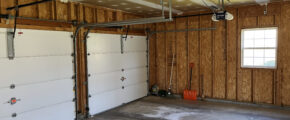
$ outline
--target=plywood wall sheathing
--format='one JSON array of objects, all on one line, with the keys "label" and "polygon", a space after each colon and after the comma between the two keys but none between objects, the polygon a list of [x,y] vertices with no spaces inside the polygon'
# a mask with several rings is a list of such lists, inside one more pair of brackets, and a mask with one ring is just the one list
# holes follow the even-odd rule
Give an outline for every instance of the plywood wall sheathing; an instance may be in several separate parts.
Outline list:
[{"label": "plywood wall sheathing", "polygon": [[[177,32],[176,35],[176,55],[177,61],[184,61],[182,62],[178,62],[177,67],[177,79],[176,77],[177,83],[177,93],[183,93],[183,90],[188,88],[186,87],[189,86],[188,71],[189,66],[188,63],[188,47],[187,49],[188,41],[188,32]],[[179,30],[187,29],[188,23],[188,18],[179,18],[177,19],[176,20],[176,29]]]},{"label": "plywood wall sheathing", "polygon": [[[201,53],[201,75],[203,76],[201,80],[203,81],[203,85],[202,88],[204,89],[204,93],[205,97],[212,97],[213,78],[212,74],[213,74],[213,52],[213,35],[212,31],[200,31],[200,39],[201,45],[200,43]],[[208,28],[212,27],[213,22],[212,24],[211,16],[201,16],[200,19],[201,28]]]},{"label": "plywood wall sheathing", "polygon": [[225,98],[226,84],[226,45],[225,22],[226,21],[215,22],[216,31],[215,29],[214,34],[214,42],[213,40],[214,46],[213,51],[214,56],[213,61],[214,72],[213,77],[213,97],[216,98],[223,99]]},{"label": "plywood wall sheathing", "polygon": [[[289,32],[290,26],[290,2],[283,2],[279,3],[272,3],[268,5],[268,14],[264,15],[265,8],[257,5],[227,8],[228,11],[234,15],[234,20],[230,21],[211,22],[211,16],[199,16],[184,18],[187,22],[183,24],[183,20],[176,20],[176,29],[183,28],[183,25],[186,24],[188,28],[199,28],[216,27],[216,30],[212,31],[195,31],[179,33],[166,33],[166,36],[176,35],[176,47],[179,54],[187,53],[189,55],[178,55],[177,64],[177,76],[176,80],[177,88],[174,90],[176,94],[181,94],[181,92],[184,88],[184,83],[186,83],[183,76],[184,72],[190,70],[187,68],[183,68],[184,63],[195,63],[193,75],[192,89],[198,90],[201,94],[200,90],[204,90],[204,95],[209,98],[213,98],[255,103],[264,104],[272,104],[286,106],[290,106],[290,60],[289,62],[290,56],[290,36]],[[277,59],[278,65],[276,69],[263,69],[241,68],[241,30],[247,28],[262,28],[265,27],[278,27],[278,57]],[[159,79],[162,75],[168,77],[168,74],[160,74],[161,69],[157,69],[158,76],[157,81],[163,82]],[[187,37],[188,46],[184,46],[184,43]],[[156,44],[156,49],[165,44]],[[167,52],[163,51],[163,54],[170,55],[168,49]],[[166,42],[170,41],[170,37],[166,37]],[[170,27],[170,23],[165,23],[165,25]],[[162,41],[162,37],[159,37],[158,41]],[[189,71],[186,76],[189,78]],[[160,24],[156,24],[158,29]],[[164,45],[170,45],[169,43]]]},{"label": "plywood wall sheathing", "polygon": [[[189,31],[188,34],[188,64],[193,63],[194,65],[192,72],[192,80],[191,84],[192,88],[190,89],[195,90],[196,90],[199,95],[200,91],[200,45],[199,47],[200,42],[199,35],[199,31]],[[199,23],[200,17],[198,16],[196,17],[189,17],[188,20],[188,28],[191,29],[197,29],[201,27],[199,27],[200,21]],[[188,67],[188,79],[190,79],[190,70]]]},{"label": "plywood wall sheathing", "polygon": [[[237,23],[237,19],[235,19],[231,21],[227,21],[227,27],[226,31],[227,35],[227,85],[226,90],[227,92],[226,99],[235,100],[236,100],[237,96],[237,75],[237,47],[236,47],[238,42],[236,41],[238,40],[237,33],[237,28],[236,30]],[[229,9],[229,13],[230,12],[235,16],[237,16],[237,10],[235,9]]]},{"label": "plywood wall sheathing", "polygon": [[[178,61],[177,57],[176,42],[177,44],[176,37],[176,33],[172,32],[167,32],[169,33],[165,33],[166,47],[166,74],[167,72],[166,79],[166,90],[169,89],[170,85],[170,77],[172,76],[172,83],[171,89],[176,93],[178,91],[177,88],[178,88],[177,85],[178,84],[177,79],[177,61]],[[176,28],[176,23],[174,20],[173,22],[169,22],[165,23],[165,30],[175,30]],[[172,60],[173,62],[173,69],[172,66]],[[172,70],[172,75],[171,74],[171,68]],[[173,59],[174,56],[174,61]]]},{"label": "plywood wall sheathing", "polygon": [[[165,33],[157,33],[156,36],[156,54],[156,58],[157,70],[156,74],[157,78],[157,85],[158,85],[160,89],[166,89],[167,77],[166,68],[167,64],[166,59],[166,44]],[[156,26],[156,30],[165,30],[165,24],[163,23],[157,23]]]},{"label": "plywood wall sheathing", "polygon": [[290,36],[289,32],[290,28],[290,22],[289,24],[290,18],[290,4],[283,4],[281,7],[281,23],[280,28],[281,26],[280,32],[284,33],[285,34],[281,34],[281,39],[279,39],[281,43],[282,44],[279,44],[281,48],[279,51],[281,56],[280,57],[282,60],[281,66],[280,66],[282,70],[281,83],[281,96],[282,102],[281,100],[282,105],[286,105],[290,106],[290,92],[289,94],[290,88],[290,61],[289,63],[290,55],[290,51],[289,53],[290,47]]}]

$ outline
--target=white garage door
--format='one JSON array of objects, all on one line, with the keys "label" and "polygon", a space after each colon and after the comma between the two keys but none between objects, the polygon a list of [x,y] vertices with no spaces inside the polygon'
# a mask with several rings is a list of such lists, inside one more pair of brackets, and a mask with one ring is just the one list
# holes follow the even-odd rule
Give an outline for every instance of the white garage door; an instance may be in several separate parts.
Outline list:
[{"label": "white garage door", "polygon": [[125,53],[121,54],[121,48],[120,35],[106,34],[102,34],[90,33],[87,43],[88,49],[88,71],[90,75],[89,80],[89,96],[90,94],[89,102],[90,114],[93,115],[102,112],[143,97],[147,95],[147,84],[146,51],[146,37],[142,36],[128,36],[128,39],[124,43],[124,52]]},{"label": "white garage door", "polygon": [[7,58],[7,40],[6,29],[0,29],[0,104],[0,120],[73,120],[75,117],[75,103],[73,102],[74,94],[73,88],[74,84],[72,77],[73,75],[73,65],[72,61],[73,59],[71,55],[73,50],[73,42],[70,37],[71,33],[67,32],[47,31],[36,30],[18,29],[14,42],[15,46],[15,57],[12,61]]}]

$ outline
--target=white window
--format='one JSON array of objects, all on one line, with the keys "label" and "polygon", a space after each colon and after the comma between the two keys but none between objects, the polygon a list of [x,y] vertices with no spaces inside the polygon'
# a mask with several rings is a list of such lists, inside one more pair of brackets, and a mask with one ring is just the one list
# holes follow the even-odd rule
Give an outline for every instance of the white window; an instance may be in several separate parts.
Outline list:
[{"label": "white window", "polygon": [[241,48],[241,67],[244,68],[276,68],[277,62],[277,29],[276,27],[273,27],[269,28],[262,28],[246,29],[242,29],[242,39]]}]

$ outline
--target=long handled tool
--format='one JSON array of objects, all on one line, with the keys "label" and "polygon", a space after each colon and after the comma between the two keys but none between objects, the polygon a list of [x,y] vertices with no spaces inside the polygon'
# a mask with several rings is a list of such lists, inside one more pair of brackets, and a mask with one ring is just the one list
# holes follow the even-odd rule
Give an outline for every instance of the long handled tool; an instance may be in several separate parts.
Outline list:
[{"label": "long handled tool", "polygon": [[196,100],[197,98],[197,91],[195,90],[191,90],[191,85],[192,77],[192,73],[194,65],[195,64],[191,63],[189,64],[190,70],[190,79],[188,84],[188,88],[185,90],[184,91],[184,95],[183,93],[184,99],[191,100]]},{"label": "long handled tool", "polygon": [[172,95],[173,94],[171,89],[172,87],[172,80],[173,72],[173,68],[174,64],[175,54],[173,54],[172,62],[171,67],[170,81],[169,88],[167,93],[168,95]]}]

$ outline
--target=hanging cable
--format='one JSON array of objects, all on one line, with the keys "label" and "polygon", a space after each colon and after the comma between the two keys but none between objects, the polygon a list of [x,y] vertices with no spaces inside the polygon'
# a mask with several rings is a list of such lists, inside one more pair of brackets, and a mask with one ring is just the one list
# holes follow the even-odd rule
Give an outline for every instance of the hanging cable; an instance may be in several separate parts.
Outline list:
[{"label": "hanging cable", "polygon": [[201,0],[206,7],[212,10],[212,11],[215,15],[215,9],[214,9],[210,6],[203,0]]},{"label": "hanging cable", "polygon": [[18,4],[18,0],[16,0],[15,13],[14,23],[14,27],[13,40],[15,37],[17,24],[17,18],[19,15],[19,9]]}]

